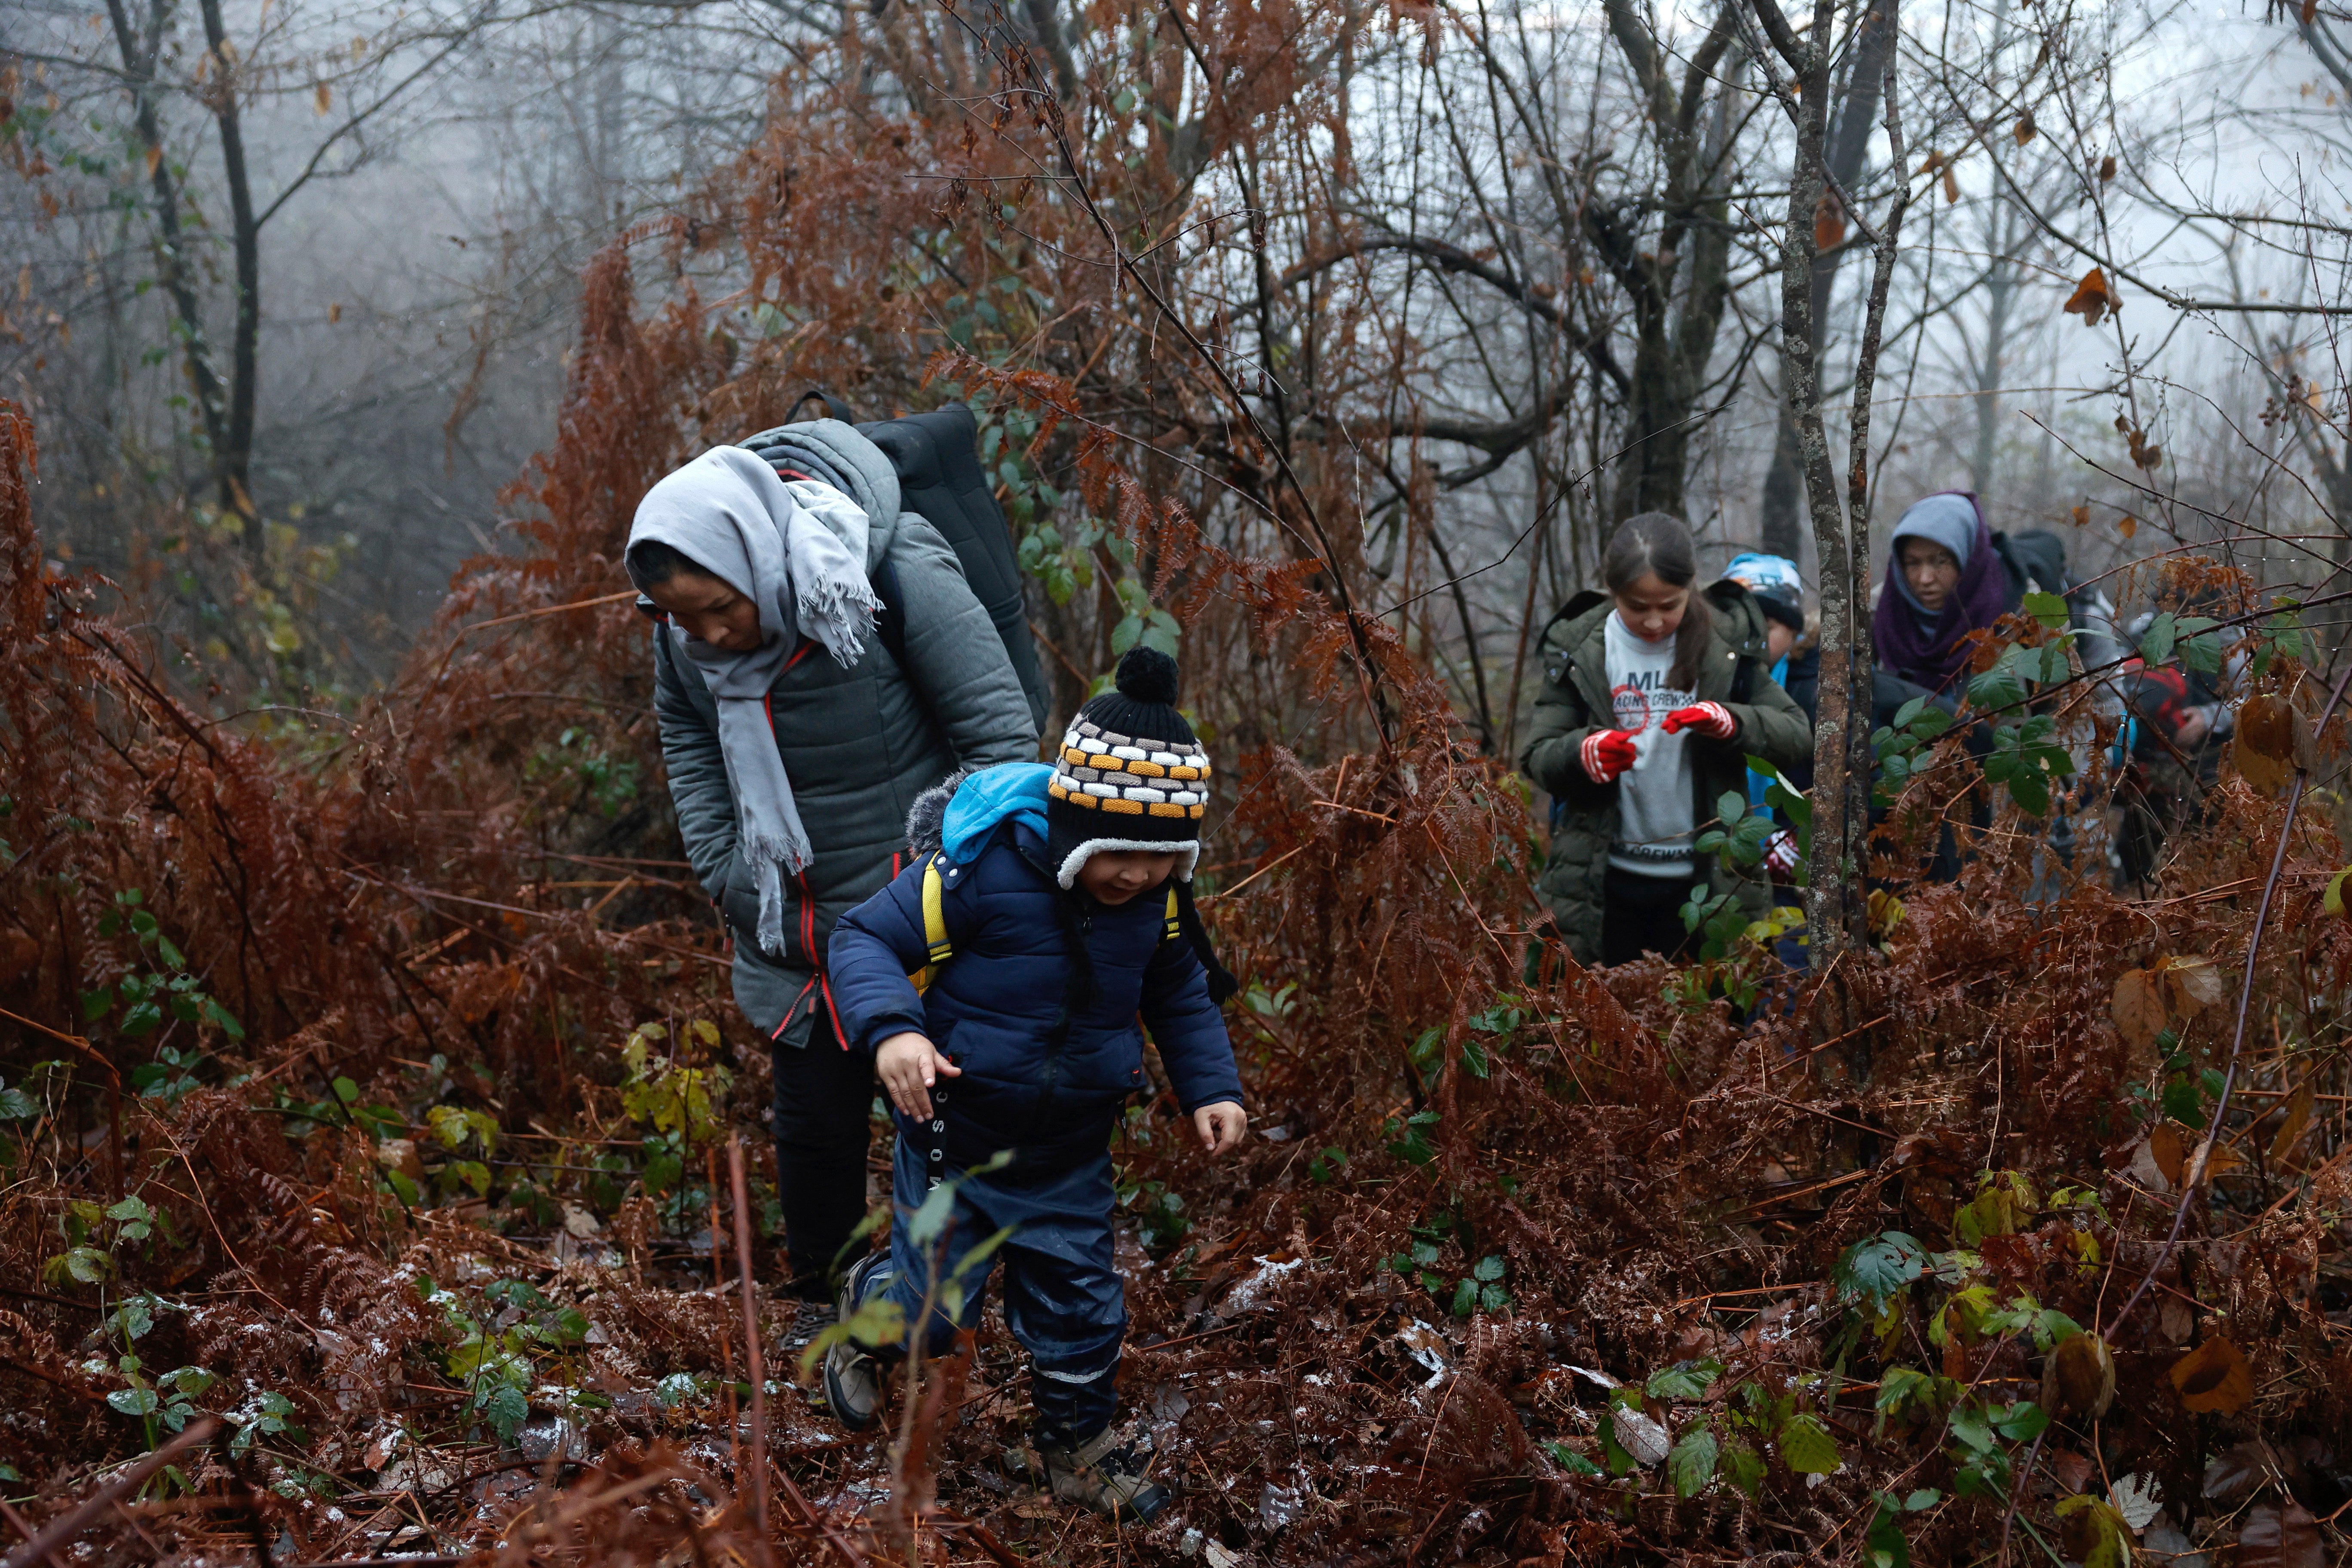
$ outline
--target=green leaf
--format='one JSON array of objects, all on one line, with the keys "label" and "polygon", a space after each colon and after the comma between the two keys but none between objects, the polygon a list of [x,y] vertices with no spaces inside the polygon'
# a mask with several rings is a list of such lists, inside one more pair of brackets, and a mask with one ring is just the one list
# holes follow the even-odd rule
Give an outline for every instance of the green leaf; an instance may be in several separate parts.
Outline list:
[{"label": "green leaf", "polygon": [[497,1433],[502,1447],[512,1447],[515,1436],[529,1416],[529,1401],[522,1391],[509,1384],[501,1384],[488,1391],[479,1401],[479,1407]]},{"label": "green leaf", "polygon": [[1832,1269],[1832,1282],[1846,1300],[1868,1299],[1874,1312],[1883,1312],[1889,1299],[1906,1290],[1910,1283],[1928,1271],[1927,1249],[1907,1233],[1891,1230],[1853,1244],[1843,1253]]},{"label": "green leaf", "polygon": [[2020,772],[2007,780],[2010,795],[2027,815],[2038,817],[2047,816],[2050,806],[2049,792],[2040,773]]},{"label": "green leaf", "polygon": [[1717,798],[1717,817],[1727,826],[1738,823],[1748,813],[1748,803],[1745,795],[1738,792],[1727,791]]},{"label": "green leaf", "polygon": [[1504,1259],[1498,1256],[1489,1255],[1479,1259],[1473,1270],[1473,1277],[1481,1282],[1498,1280],[1504,1277],[1506,1270]]},{"label": "green leaf", "polygon": [[2055,594],[2035,592],[2023,595],[2021,608],[2048,629],[2057,630],[2066,626],[2072,614],[2063,597]]},{"label": "green leaf", "polygon": [[917,1248],[928,1248],[941,1238],[952,1216],[957,1184],[951,1180],[929,1190],[924,1201],[908,1219],[908,1239]]},{"label": "green leaf", "polygon": [[142,1000],[126,1010],[120,1026],[122,1034],[133,1037],[139,1037],[153,1030],[163,1023],[164,1016],[162,1007],[152,1000]]},{"label": "green leaf", "polygon": [[1132,112],[1138,101],[1138,96],[1133,87],[1129,86],[1121,89],[1110,100],[1112,109],[1118,113],[1123,115]]},{"label": "green leaf", "polygon": [[142,1417],[152,1415],[159,1407],[161,1402],[152,1389],[143,1386],[112,1391],[107,1396],[107,1404],[118,1412],[130,1415]]},{"label": "green leaf", "polygon": [[1906,1541],[1896,1522],[1896,1511],[1882,1500],[1875,1510],[1864,1539],[1864,1561],[1868,1568],[1909,1568],[1911,1560]]},{"label": "green leaf", "polygon": [[1702,1425],[1687,1431],[1668,1454],[1668,1469],[1677,1494],[1685,1499],[1695,1496],[1715,1479],[1721,1446],[1712,1430]]},{"label": "green leaf", "polygon": [[1992,1426],[2005,1437],[2016,1442],[2029,1441],[2042,1433],[2050,1424],[2051,1417],[2035,1402],[2020,1400],[1992,1418]]},{"label": "green leaf", "polygon": [[182,1394],[190,1397],[199,1397],[210,1389],[217,1381],[217,1377],[205,1368],[192,1365],[179,1368],[163,1375],[158,1382],[175,1388]]},{"label": "green leaf", "polygon": [[1757,1495],[1767,1471],[1762,1456],[1744,1441],[1734,1440],[1723,1446],[1718,1464],[1724,1478],[1743,1493],[1752,1498]]},{"label": "green leaf", "polygon": [[1580,1476],[1598,1476],[1603,1472],[1583,1456],[1558,1442],[1548,1442],[1543,1446],[1555,1462],[1568,1474]]},{"label": "green leaf", "polygon": [[1712,1359],[1682,1362],[1653,1373],[1644,1385],[1646,1394],[1654,1399],[1696,1401],[1702,1398],[1722,1371],[1721,1363]]},{"label": "green leaf", "polygon": [[2177,633],[2178,619],[2174,612],[2165,611],[2158,615],[2150,624],[2141,638],[2138,650],[2141,657],[2150,668],[2165,666],[2172,658]]},{"label": "green leaf", "polygon": [[1776,1447],[1789,1469],[1799,1474],[1830,1474],[1838,1469],[1842,1461],[1835,1440],[1821,1419],[1810,1415],[1793,1415],[1781,1426],[1776,1436]]},{"label": "green leaf", "polygon": [[1451,1308],[1454,1316],[1465,1318],[1471,1316],[1477,1307],[1477,1283],[1472,1279],[1465,1279],[1458,1282]]}]

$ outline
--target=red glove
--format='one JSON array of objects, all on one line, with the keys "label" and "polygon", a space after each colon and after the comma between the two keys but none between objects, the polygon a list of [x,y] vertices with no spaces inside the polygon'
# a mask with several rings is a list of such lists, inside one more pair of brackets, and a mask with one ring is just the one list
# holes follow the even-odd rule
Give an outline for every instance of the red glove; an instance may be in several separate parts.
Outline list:
[{"label": "red glove", "polygon": [[1638,753],[1633,734],[1623,730],[1595,731],[1585,738],[1580,748],[1580,760],[1585,771],[1596,783],[1605,784],[1612,782],[1636,762]]},{"label": "red glove", "polygon": [[1774,833],[1764,844],[1764,863],[1771,874],[1785,880],[1793,877],[1799,864],[1799,847],[1795,837],[1784,828]]},{"label": "red glove", "polygon": [[1689,729],[1718,740],[1731,740],[1738,734],[1738,722],[1724,705],[1712,701],[1703,701],[1671,712],[1662,721],[1661,727],[1666,734],[1674,734],[1684,729]]}]

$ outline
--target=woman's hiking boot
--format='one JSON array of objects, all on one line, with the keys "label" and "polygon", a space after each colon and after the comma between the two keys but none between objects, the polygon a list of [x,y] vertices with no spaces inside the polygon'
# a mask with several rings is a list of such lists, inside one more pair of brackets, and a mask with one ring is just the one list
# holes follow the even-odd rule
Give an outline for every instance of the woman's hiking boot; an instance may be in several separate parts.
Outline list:
[{"label": "woman's hiking boot", "polygon": [[1081,1504],[1116,1521],[1149,1523],[1163,1510],[1172,1497],[1170,1490],[1147,1478],[1150,1450],[1113,1426],[1085,1444],[1075,1447],[1038,1445],[1034,1452],[1045,1473],[1039,1478],[1033,1469],[1032,1479],[1048,1487],[1057,1499]]},{"label": "woman's hiking boot", "polygon": [[[835,1418],[854,1432],[872,1426],[881,1401],[885,1369],[878,1358],[854,1340],[845,1337],[828,1348],[823,1363],[822,1378],[824,1401]],[[843,1283],[837,1308],[837,1321],[845,1321],[854,1317],[862,1300],[887,1289],[893,1279],[887,1253],[871,1253],[852,1268]]]}]

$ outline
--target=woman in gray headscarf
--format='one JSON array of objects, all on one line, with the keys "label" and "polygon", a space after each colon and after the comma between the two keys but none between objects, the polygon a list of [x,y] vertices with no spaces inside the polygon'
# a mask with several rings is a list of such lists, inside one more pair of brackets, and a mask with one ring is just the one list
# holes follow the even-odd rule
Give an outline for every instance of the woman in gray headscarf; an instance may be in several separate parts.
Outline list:
[{"label": "woman in gray headscarf", "polygon": [[864,1215],[872,1062],[842,1045],[822,967],[834,921],[894,874],[913,799],[956,768],[1035,760],[1035,721],[1003,643],[945,540],[918,514],[900,511],[898,479],[887,456],[849,425],[820,420],[753,437],[770,456],[731,446],[711,449],[658,482],[642,500],[631,531],[625,564],[656,618],[656,700],[671,791],[689,859],[734,935],[734,994],[745,1016],[772,1042],[779,1184],[793,1288],[803,1302],[793,1337],[805,1340],[830,1312],[827,1282]]}]

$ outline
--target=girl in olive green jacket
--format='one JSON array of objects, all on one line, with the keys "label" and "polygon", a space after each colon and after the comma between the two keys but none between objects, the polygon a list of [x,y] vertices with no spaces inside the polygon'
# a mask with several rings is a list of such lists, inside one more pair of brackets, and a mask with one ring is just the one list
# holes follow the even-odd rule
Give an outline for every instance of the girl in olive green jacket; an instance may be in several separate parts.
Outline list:
[{"label": "girl in olive green jacket", "polygon": [[1654,511],[1629,519],[1612,538],[1601,565],[1607,593],[1581,593],[1551,619],[1540,642],[1546,668],[1521,770],[1552,797],[1550,856],[1538,885],[1568,948],[1581,963],[1616,964],[1652,952],[1679,959],[1692,942],[1680,912],[1695,889],[1734,897],[1753,919],[1767,913],[1769,888],[1758,868],[1744,876],[1691,847],[1696,835],[1718,817],[1717,803],[1727,793],[1746,799],[1746,757],[1753,753],[1786,769],[1811,758],[1811,729],[1803,712],[1769,677],[1762,615],[1744,586],[1727,579],[1700,590],[1691,534],[1680,519]]}]

